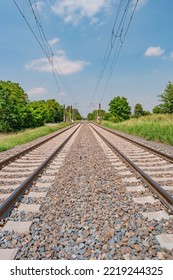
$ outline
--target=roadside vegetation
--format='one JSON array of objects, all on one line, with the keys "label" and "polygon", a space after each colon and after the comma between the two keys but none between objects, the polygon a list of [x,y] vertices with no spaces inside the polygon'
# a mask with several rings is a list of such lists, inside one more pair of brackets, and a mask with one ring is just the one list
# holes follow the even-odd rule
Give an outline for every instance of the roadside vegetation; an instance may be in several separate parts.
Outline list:
[{"label": "roadside vegetation", "polygon": [[[19,145],[24,144],[55,131],[67,126],[71,124],[72,122],[81,120],[82,117],[77,109],[70,106],[65,107],[61,105],[54,99],[30,101],[27,94],[18,83],[16,83],[9,81],[4,81],[0,80],[0,152],[4,151]],[[49,127],[45,125],[49,123]]]},{"label": "roadside vegetation", "polygon": [[10,81],[0,81],[0,132],[14,132],[22,130],[28,128],[33,128],[42,126],[47,123],[55,123],[62,122],[64,118],[66,121],[74,119],[73,121],[82,119],[80,114],[76,108],[72,108],[72,106],[67,106],[67,108],[61,105],[54,99],[30,101],[27,94],[18,83],[14,83]]},{"label": "roadside vegetation", "polygon": [[[26,92],[21,87],[19,84],[8,81],[0,81],[0,151],[3,151],[18,145],[26,143],[44,135],[46,135],[63,127],[70,124],[72,122],[81,120],[82,118],[78,110],[70,105],[66,107],[61,105],[54,99],[46,100],[30,101]],[[153,140],[173,145],[173,83],[168,82],[163,93],[159,96],[161,103],[153,108],[152,112],[146,111],[140,103],[135,104],[133,112],[126,97],[115,96],[109,103],[108,113],[101,108],[101,104],[99,104],[99,109],[94,110],[88,114],[87,119],[90,121],[102,122],[105,126],[109,127],[142,137],[148,140]],[[56,125],[54,126],[45,126],[46,123],[51,123]],[[94,106],[92,102],[90,106]]]},{"label": "roadside vegetation", "polygon": [[138,136],[143,138],[147,140],[152,140],[168,144],[173,145],[173,115],[171,114],[157,114],[159,115],[142,116],[144,117],[137,118],[133,118],[129,120],[122,122],[118,123],[114,123],[109,121],[102,121],[102,125],[106,127],[121,131],[130,134]]},{"label": "roadside vegetation", "polygon": [[51,126],[52,125],[46,126],[44,126],[32,129],[26,129],[25,131],[21,131],[16,133],[0,133],[0,152],[5,151],[16,146],[27,143],[34,140],[38,138],[49,134],[67,126],[71,124],[72,123],[59,123],[55,125]]},{"label": "roadside vegetation", "polygon": [[133,114],[129,104],[127,98],[118,96],[112,99],[109,104],[109,108],[108,112],[99,109],[92,112],[88,114],[88,120],[95,121],[99,123],[101,122],[105,126],[131,134],[142,137],[148,140],[152,140],[161,142],[173,145],[173,83],[168,82],[165,89],[163,93],[159,96],[161,103],[153,108],[152,112],[144,110],[141,104],[137,103],[134,107]]}]

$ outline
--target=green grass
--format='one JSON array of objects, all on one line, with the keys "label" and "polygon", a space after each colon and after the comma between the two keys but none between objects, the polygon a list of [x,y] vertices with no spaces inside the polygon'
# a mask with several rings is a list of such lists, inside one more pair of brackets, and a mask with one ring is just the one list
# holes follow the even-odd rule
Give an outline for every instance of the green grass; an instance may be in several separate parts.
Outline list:
[{"label": "green grass", "polygon": [[103,126],[107,127],[124,132],[129,134],[138,136],[142,137],[147,140],[152,140],[168,144],[173,145],[173,115],[165,114],[167,115],[162,115],[158,114],[160,115],[153,115],[141,117],[137,119],[132,119],[119,123],[115,123],[107,121],[103,121],[102,124]]},{"label": "green grass", "polygon": [[33,129],[26,129],[25,131],[14,133],[0,133],[0,152],[5,151],[19,145],[27,143],[36,139],[43,136],[47,135],[60,129],[69,125],[71,124],[69,123],[58,123],[58,124],[51,126],[52,125],[46,126],[44,126]]}]

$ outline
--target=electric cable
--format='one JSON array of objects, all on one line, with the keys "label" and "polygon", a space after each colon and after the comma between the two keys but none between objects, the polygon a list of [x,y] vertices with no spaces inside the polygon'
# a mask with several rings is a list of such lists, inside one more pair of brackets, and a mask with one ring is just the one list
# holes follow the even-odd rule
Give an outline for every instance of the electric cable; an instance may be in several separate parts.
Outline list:
[{"label": "electric cable", "polygon": [[95,96],[100,84],[100,82],[102,78],[104,72],[109,59],[113,48],[114,42],[112,41],[113,37],[113,31],[117,22],[121,9],[123,2],[123,0],[121,1],[119,1],[119,5],[118,8],[114,22],[113,27],[111,33],[111,34],[107,47],[105,55],[103,61],[100,71],[98,79],[96,85],[95,89],[92,96],[91,101],[90,103],[92,104],[94,97]]},{"label": "electric cable", "polygon": [[[57,78],[55,74],[56,73],[64,86],[67,92],[73,101],[74,102],[76,103],[76,101],[72,95],[70,91],[70,89],[67,83],[64,78],[61,77],[60,72],[62,75],[62,72],[58,63],[56,59],[56,66],[57,66],[60,73],[59,74],[57,70],[55,67],[54,63],[55,57],[46,37],[42,26],[41,21],[38,10],[35,0],[33,5],[32,4],[30,0],[28,0],[28,4],[31,9],[32,12],[37,25],[38,29],[41,39],[42,43],[40,41],[38,37],[31,26],[29,22],[22,11],[19,6],[15,0],[13,0],[13,1],[23,18],[29,28],[46,57],[52,68],[52,72],[55,80],[55,82],[58,88],[59,94],[61,98],[61,101],[64,103],[62,96],[60,93],[60,86],[58,82]],[[33,6],[34,4],[36,8],[37,14],[37,16]]]},{"label": "electric cable", "polygon": [[[113,58],[106,82],[103,92],[100,99],[100,104],[103,100],[103,98],[107,90],[110,80],[119,57],[126,37],[137,6],[139,0],[136,0],[136,2],[132,11],[131,15],[129,16],[130,5],[131,0],[128,0],[125,7],[121,18],[118,23],[118,17],[120,17],[120,13],[122,9],[123,1],[119,1],[119,5],[116,17],[112,28],[111,37],[109,41],[108,45],[102,66],[100,72],[99,78],[98,78],[94,92],[92,96],[91,103],[92,104],[94,97],[96,94],[103,76],[108,65],[108,63],[111,57],[114,47],[115,47]],[[117,23],[118,25],[117,30],[116,27]],[[127,24],[128,17],[129,19],[128,23]],[[116,48],[115,46],[116,43]]]},{"label": "electric cable", "polygon": [[[121,44],[118,51],[118,43],[117,46],[114,56],[110,71],[109,76],[107,78],[106,84],[102,95],[100,101],[101,103],[103,100],[103,98],[107,90],[108,86],[109,83],[115,67],[117,63],[122,48],[126,37],[131,23],[139,0],[137,0],[135,4],[127,26],[124,34],[123,39],[121,37]],[[117,56],[116,54],[117,51]]]}]

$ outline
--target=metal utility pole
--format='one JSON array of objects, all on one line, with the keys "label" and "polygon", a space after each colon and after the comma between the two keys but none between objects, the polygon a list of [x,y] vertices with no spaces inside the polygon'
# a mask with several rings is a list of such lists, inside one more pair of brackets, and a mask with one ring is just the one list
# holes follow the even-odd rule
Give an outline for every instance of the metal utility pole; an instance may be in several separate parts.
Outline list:
[{"label": "metal utility pole", "polygon": [[99,124],[101,124],[101,103],[99,103]]},{"label": "metal utility pole", "polygon": [[73,113],[72,104],[70,107],[70,113],[71,117],[70,118],[72,123],[73,116]]},{"label": "metal utility pole", "polygon": [[72,108],[72,120],[75,121],[75,109]]},{"label": "metal utility pole", "polygon": [[65,105],[64,103],[63,110],[63,121],[66,122],[66,114],[65,109]]}]

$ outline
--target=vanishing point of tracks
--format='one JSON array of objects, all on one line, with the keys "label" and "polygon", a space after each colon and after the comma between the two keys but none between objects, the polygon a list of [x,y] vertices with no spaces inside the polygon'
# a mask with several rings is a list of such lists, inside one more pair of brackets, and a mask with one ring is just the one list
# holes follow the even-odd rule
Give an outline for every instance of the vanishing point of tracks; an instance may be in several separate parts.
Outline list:
[{"label": "vanishing point of tracks", "polygon": [[1,201],[0,212],[1,221],[0,236],[0,259],[116,259],[172,259],[173,253],[173,227],[172,223],[173,199],[173,157],[135,143],[113,134],[113,132],[92,124],[73,125],[74,126],[36,148],[23,154],[0,163],[1,169],[0,173],[1,177],[0,196]]}]

